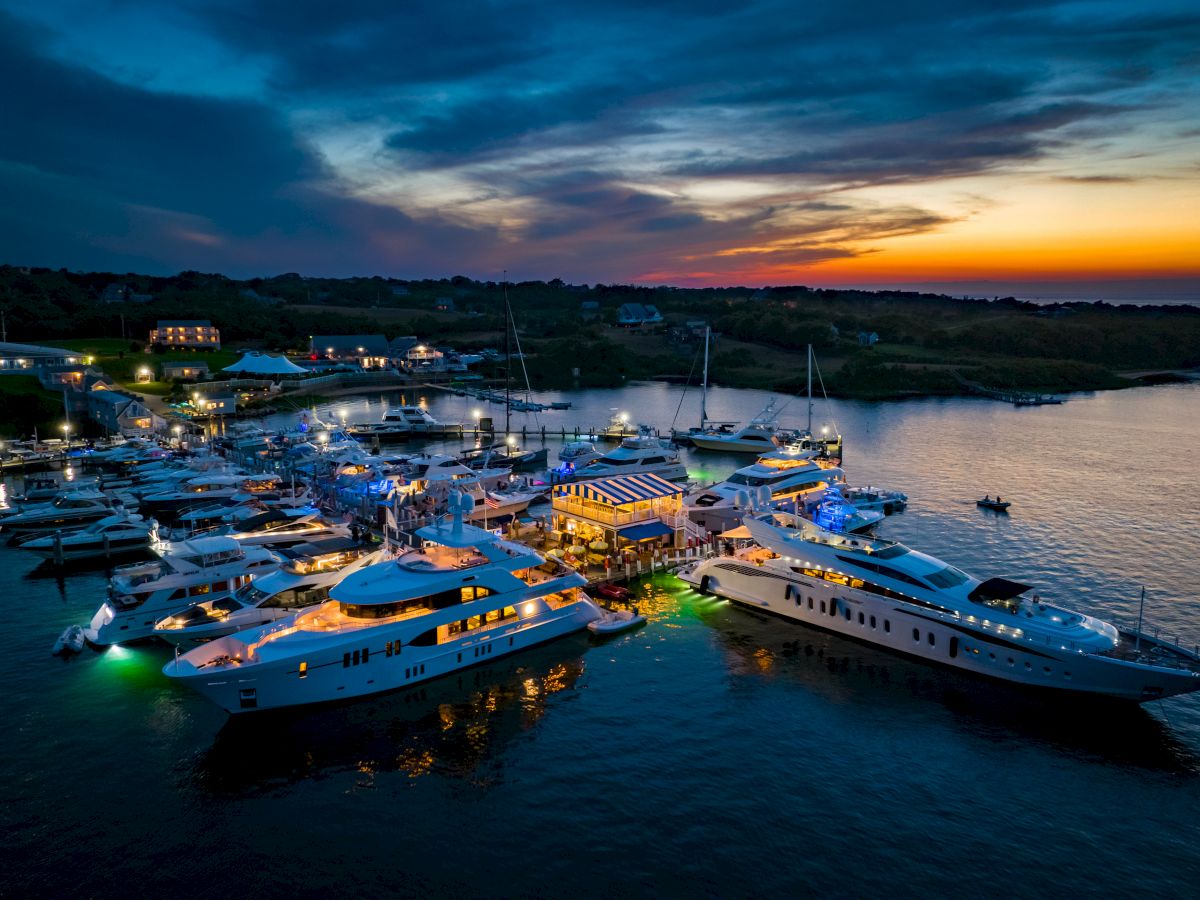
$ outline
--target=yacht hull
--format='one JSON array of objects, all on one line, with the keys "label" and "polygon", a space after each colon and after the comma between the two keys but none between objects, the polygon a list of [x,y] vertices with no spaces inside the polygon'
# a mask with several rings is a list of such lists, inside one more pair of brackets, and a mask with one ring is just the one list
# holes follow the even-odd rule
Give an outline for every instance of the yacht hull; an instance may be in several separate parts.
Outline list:
[{"label": "yacht hull", "polygon": [[347,651],[354,651],[356,660],[365,638],[348,636],[347,640],[312,652],[302,678],[296,657],[256,663],[243,669],[225,667],[209,671],[178,659],[168,662],[162,672],[192,688],[231,714],[237,714],[344,700],[402,689],[542,644],[585,629],[602,612],[589,600],[583,600],[542,615],[537,622],[521,621],[491,631],[470,633],[459,640],[433,646],[404,645],[398,654],[386,655],[382,634],[368,638],[370,652],[367,663],[346,666],[343,659]]},{"label": "yacht hull", "polygon": [[908,609],[893,600],[800,575],[792,576],[731,558],[718,558],[694,564],[678,573],[683,581],[740,605],[887,649],[916,659],[944,665],[1007,682],[1046,689],[1082,693],[1136,702],[1160,699],[1200,689],[1200,674],[1187,670],[1139,664],[1116,658],[983,635],[957,623],[946,622],[922,610]]}]

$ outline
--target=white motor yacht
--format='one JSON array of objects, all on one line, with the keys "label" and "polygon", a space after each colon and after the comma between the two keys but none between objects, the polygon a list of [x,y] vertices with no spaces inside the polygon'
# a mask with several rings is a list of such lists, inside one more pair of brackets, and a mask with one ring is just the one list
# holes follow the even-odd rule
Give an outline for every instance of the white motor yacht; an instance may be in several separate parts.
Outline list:
[{"label": "white motor yacht", "polygon": [[331,600],[275,622],[214,640],[180,655],[165,665],[164,674],[193,688],[233,714],[358,697],[411,686],[584,629],[601,611],[583,592],[584,576],[519,544],[503,540],[462,520],[472,505],[468,497],[454,499],[452,520],[418,529],[421,548],[351,574],[331,589]]},{"label": "white motor yacht", "polygon": [[212,537],[157,544],[153,548],[160,558],[150,562],[121,567],[115,570],[110,583],[108,600],[98,609],[85,632],[88,640],[96,645],[108,645],[152,636],[156,621],[200,601],[228,596],[257,576],[273,571],[279,564],[279,558],[265,548],[242,546],[229,537]]},{"label": "white motor yacht", "polygon": [[269,623],[300,610],[328,600],[330,588],[349,575],[384,559],[386,551],[342,538],[334,538],[312,543],[301,544],[279,552],[284,561],[279,569],[244,585],[230,597],[197,603],[174,615],[165,617],[155,625],[155,634],[172,644],[188,647],[249,628]]},{"label": "white motor yacht", "polygon": [[411,405],[387,409],[380,423],[369,423],[352,425],[346,429],[349,434],[358,439],[378,437],[383,438],[405,438],[413,436],[440,435],[450,431],[457,432],[461,430],[461,426],[442,423],[421,406]]},{"label": "white motor yacht", "polygon": [[765,408],[746,425],[739,427],[734,423],[714,423],[714,427],[704,431],[689,432],[691,444],[699,449],[714,450],[737,453],[766,453],[778,445],[776,434],[780,432],[777,422],[778,414],[775,409],[775,402],[773,399]]},{"label": "white motor yacht", "polygon": [[350,536],[349,524],[333,522],[327,519],[314,506],[292,510],[272,510],[224,527],[220,532],[236,540],[244,546],[260,546],[275,549],[291,546],[325,538],[346,538]]},{"label": "white motor yacht", "polygon": [[678,576],[704,593],[713,593],[753,609],[765,611],[925,660],[1024,685],[1088,693],[1141,702],[1200,690],[1200,655],[1167,640],[1042,601],[1029,586],[1003,578],[978,579],[949,564],[896,542],[835,533],[787,513],[764,513],[747,516],[744,523],[755,544],[736,554],[688,564]]},{"label": "white motor yacht", "polygon": [[20,544],[23,548],[47,559],[62,561],[109,558],[118,555],[147,549],[156,538],[157,524],[153,520],[147,521],[140,516],[122,512],[102,518],[79,530],[37,537]]},{"label": "white motor yacht", "polygon": [[761,455],[753,464],[738,469],[723,482],[694,491],[684,498],[684,505],[690,518],[714,533],[735,527],[744,513],[738,506],[739,494],[769,488],[772,501],[803,504],[810,498],[820,497],[829,486],[843,484],[845,479],[842,469],[819,459],[810,451],[775,450]]},{"label": "white motor yacht", "polygon": [[252,475],[242,474],[200,475],[190,479],[177,489],[143,495],[142,506],[152,510],[167,513],[194,506],[210,505],[217,501],[232,504],[259,496],[269,496],[278,491],[280,480],[279,475],[269,474]]},{"label": "white motor yacht", "polygon": [[624,438],[617,447],[584,466],[575,468],[575,480],[582,480],[620,475],[653,474],[668,480],[683,480],[687,478],[687,469],[680,460],[678,452],[667,442],[652,434],[648,428],[642,425],[637,436]]},{"label": "white motor yacht", "polygon": [[23,533],[77,528],[114,514],[122,504],[119,500],[115,500],[97,490],[66,491],[48,503],[31,505],[0,519],[0,524],[6,532]]}]

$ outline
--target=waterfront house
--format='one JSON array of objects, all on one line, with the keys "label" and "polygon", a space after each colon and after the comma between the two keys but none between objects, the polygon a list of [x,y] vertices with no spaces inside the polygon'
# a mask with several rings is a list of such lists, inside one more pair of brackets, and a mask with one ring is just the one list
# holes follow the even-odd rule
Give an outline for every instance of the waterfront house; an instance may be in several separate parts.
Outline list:
[{"label": "waterfront house", "polygon": [[237,397],[231,393],[221,393],[212,395],[200,396],[196,404],[198,415],[219,416],[231,415],[236,413],[237,403]]},{"label": "waterfront house", "polygon": [[444,312],[453,312],[457,310],[453,299],[446,297],[440,297],[436,299],[434,306],[435,311]]},{"label": "waterfront house", "polygon": [[159,345],[169,348],[182,348],[212,350],[219,350],[221,345],[219,331],[209,320],[159,320],[156,328],[150,331],[149,342],[153,345]]},{"label": "waterfront house", "polygon": [[166,381],[170,380],[193,381],[209,377],[211,373],[206,362],[193,363],[185,362],[165,362],[161,364],[162,380]]},{"label": "waterfront house", "polygon": [[314,335],[311,340],[311,359],[354,364],[364,369],[388,368],[390,354],[387,340],[382,334],[375,335]]},{"label": "waterfront house", "polygon": [[874,346],[879,340],[879,335],[875,332],[870,332],[860,331],[858,334],[858,341],[860,345],[868,347]]},{"label": "waterfront house", "polygon": [[86,416],[98,424],[109,434],[148,435],[165,426],[164,421],[153,413],[136,397],[126,392],[110,389],[98,383],[86,394]]},{"label": "waterfront house", "polygon": [[616,554],[628,550],[638,551],[662,548],[680,548],[686,546],[688,521],[682,506],[683,488],[656,475],[638,474],[556,485],[552,497],[552,537],[556,537],[564,547],[583,546],[592,554],[601,553]]}]

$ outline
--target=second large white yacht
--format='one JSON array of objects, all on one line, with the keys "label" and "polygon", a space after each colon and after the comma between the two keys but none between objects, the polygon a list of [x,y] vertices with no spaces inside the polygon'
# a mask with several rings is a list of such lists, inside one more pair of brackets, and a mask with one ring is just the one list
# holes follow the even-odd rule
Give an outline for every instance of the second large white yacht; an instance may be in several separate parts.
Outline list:
[{"label": "second large white yacht", "polygon": [[755,544],[733,555],[691,563],[678,576],[704,593],[715,593],[737,603],[912,656],[1010,682],[1142,702],[1200,689],[1200,654],[1141,630],[1123,627],[1042,601],[1029,586],[1003,578],[978,579],[953,566],[899,543],[836,533],[789,514],[776,512],[746,516],[745,525]]},{"label": "second large white yacht", "polygon": [[220,638],[178,656],[164,667],[165,675],[188,685],[232,714],[358,697],[410,686],[583,629],[602,613],[581,589],[586,583],[582,575],[523,546],[463,522],[472,505],[471,499],[456,494],[449,519],[416,531],[421,547],[352,574],[332,589],[330,601],[267,625]]},{"label": "second large white yacht", "polygon": [[387,551],[343,538],[332,538],[279,551],[284,560],[280,568],[245,584],[229,597],[197,603],[156,623],[154,634],[172,644],[188,647],[249,628],[269,623],[329,599],[329,590],[344,578],[383,559]]},{"label": "second large white yacht", "polygon": [[198,602],[228,596],[255,578],[277,568],[281,560],[267,549],[256,547],[243,547],[230,537],[210,537],[178,542],[165,542],[153,547],[160,559],[116,568],[110,583],[108,599],[100,606],[85,631],[85,636],[91,643],[102,646],[153,636],[156,621]]}]

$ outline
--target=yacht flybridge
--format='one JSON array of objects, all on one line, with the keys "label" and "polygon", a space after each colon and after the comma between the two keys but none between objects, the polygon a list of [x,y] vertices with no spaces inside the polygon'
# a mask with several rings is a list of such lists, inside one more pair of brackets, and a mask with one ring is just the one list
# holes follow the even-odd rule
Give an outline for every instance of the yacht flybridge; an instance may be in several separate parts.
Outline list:
[{"label": "yacht flybridge", "polygon": [[679,576],[703,592],[713,592],[735,602],[916,657],[1019,684],[1083,692],[1141,702],[1200,690],[1200,655],[1176,644],[1044,602],[1025,585],[1003,578],[977,579],[951,565],[899,543],[836,533],[786,513],[762,513],[745,517],[745,527],[756,543],[735,555],[700,561],[683,568]]},{"label": "yacht flybridge", "polygon": [[160,559],[116,568],[110,583],[108,600],[98,608],[84,634],[90,642],[102,646],[153,636],[156,621],[203,600],[215,600],[229,595],[253,579],[279,567],[279,558],[262,547],[243,547],[230,537],[209,537],[177,542],[164,542],[153,547]]},{"label": "yacht flybridge", "polygon": [[583,629],[601,612],[582,590],[585,578],[554,560],[547,560],[526,546],[497,538],[494,534],[463,522],[473,506],[471,499],[455,493],[450,504],[453,518],[415,531],[423,546],[349,575],[332,589],[329,601],[262,626],[217,639],[178,656],[164,667],[164,674],[185,683],[231,713],[286,707],[362,696],[410,686]]}]

